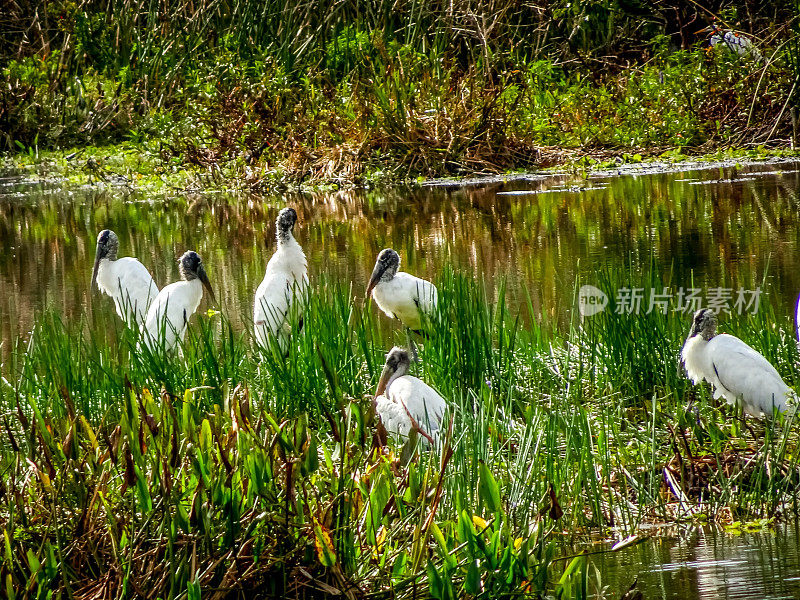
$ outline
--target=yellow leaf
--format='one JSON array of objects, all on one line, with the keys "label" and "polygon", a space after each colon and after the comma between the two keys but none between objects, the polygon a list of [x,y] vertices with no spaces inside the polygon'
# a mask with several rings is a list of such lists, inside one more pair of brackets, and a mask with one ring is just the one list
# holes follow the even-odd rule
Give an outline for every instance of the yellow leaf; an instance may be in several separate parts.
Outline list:
[{"label": "yellow leaf", "polygon": [[381,526],[377,535],[376,538],[377,545],[380,550],[387,536],[387,531],[385,527]]},{"label": "yellow leaf", "polygon": [[43,471],[39,469],[35,463],[29,459],[27,461],[34,470],[40,479],[43,485],[44,489],[48,492],[52,492],[53,489],[49,475]]},{"label": "yellow leaf", "polygon": [[517,552],[519,550],[523,542],[523,538],[521,537],[517,538],[516,538],[514,542],[514,548]]},{"label": "yellow leaf", "polygon": [[376,561],[379,560],[379,556],[383,551],[383,546],[387,536],[387,531],[385,527],[381,526],[376,537],[376,546],[372,552],[373,557]]},{"label": "yellow leaf", "polygon": [[206,316],[210,318],[216,316],[214,315],[220,314],[220,311],[217,311],[212,309],[208,309],[206,312]]},{"label": "yellow leaf", "polygon": [[98,450],[98,443],[95,435],[86,418],[82,415],[79,416],[81,424],[89,440],[93,450]]},{"label": "yellow leaf", "polygon": [[486,520],[479,516],[473,514],[472,519],[473,523],[479,532],[485,530],[488,524]]},{"label": "yellow leaf", "polygon": [[315,518],[313,519],[314,527],[314,542],[318,558],[321,564],[326,567],[330,567],[334,565],[336,561],[336,555],[329,531]]}]

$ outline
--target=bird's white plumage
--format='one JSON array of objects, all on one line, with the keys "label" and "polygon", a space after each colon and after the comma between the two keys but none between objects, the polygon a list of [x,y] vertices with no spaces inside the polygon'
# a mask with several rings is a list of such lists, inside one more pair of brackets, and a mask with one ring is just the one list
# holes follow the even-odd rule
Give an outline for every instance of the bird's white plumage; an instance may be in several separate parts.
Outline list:
[{"label": "bird's white plumage", "polygon": [[417,378],[409,375],[405,375],[391,379],[383,394],[375,398],[375,409],[387,431],[391,434],[407,437],[412,427],[412,417],[422,430],[435,440],[438,436],[442,418],[446,409],[446,402],[436,391],[424,382]]},{"label": "bird's white plumage", "polygon": [[148,311],[145,324],[144,340],[153,351],[162,347],[166,350],[172,350],[178,343],[183,341],[189,319],[197,309],[203,296],[202,282],[198,279],[194,279],[190,281],[179,281],[168,285],[161,290],[153,302]]},{"label": "bird's white plumage", "polygon": [[724,31],[720,29],[715,29],[713,34],[710,36],[709,41],[710,46],[715,47],[723,43],[728,50],[740,56],[758,59],[762,58],[759,51],[754,46],[751,40],[745,36],[732,31]]},{"label": "bird's white plumage", "polygon": [[124,257],[116,260],[111,260],[104,258],[100,260],[97,272],[97,284],[99,289],[114,300],[117,313],[129,327],[136,323],[140,329],[144,325],[147,312],[159,291],[149,271],[140,261],[132,257]]},{"label": "bird's white plumage", "polygon": [[282,350],[286,351],[287,337],[289,330],[289,311],[300,307],[295,301],[306,293],[308,286],[307,263],[305,255],[301,247],[293,237],[289,236],[286,240],[282,241],[268,263],[265,276],[256,292],[254,302],[254,326],[256,341],[261,346],[266,347],[270,336],[277,338]]},{"label": "bird's white plumage", "polygon": [[404,272],[397,272],[390,281],[379,281],[372,290],[372,296],[379,308],[390,318],[397,318],[407,327],[413,330],[421,329],[421,312],[431,316],[438,302],[438,295],[437,290],[433,283]]},{"label": "bird's white plumage", "polygon": [[713,386],[715,399],[722,397],[732,404],[741,404],[748,413],[755,416],[764,414],[770,417],[773,413],[773,406],[783,413],[795,394],[785,383],[775,368],[759,353],[740,339],[729,334],[718,334],[707,340],[698,334],[687,339],[681,354],[688,376],[695,383],[705,380]]}]

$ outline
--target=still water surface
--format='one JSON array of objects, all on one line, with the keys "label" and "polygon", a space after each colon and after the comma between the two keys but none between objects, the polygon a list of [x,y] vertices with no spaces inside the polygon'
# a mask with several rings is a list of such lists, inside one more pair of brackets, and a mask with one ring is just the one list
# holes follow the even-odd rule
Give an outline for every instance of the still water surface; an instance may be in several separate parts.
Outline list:
[{"label": "still water surface", "polygon": [[[562,174],[536,175],[497,181],[403,189],[291,194],[271,198],[227,193],[149,195],[125,189],[89,186],[67,190],[57,183],[33,183],[12,175],[0,178],[0,357],[6,356],[13,339],[26,335],[43,309],[58,311],[68,322],[84,318],[104,324],[98,315],[114,312],[111,300],[89,292],[97,232],[110,227],[120,236],[120,256],[137,256],[151,271],[160,288],[178,277],[176,258],[189,248],[200,252],[223,309],[237,327],[247,327],[254,293],[274,247],[274,218],[284,205],[294,206],[300,218],[295,234],[307,254],[312,283],[323,277],[352,285],[352,293],[360,302],[377,253],[384,247],[396,248],[409,272],[434,278],[446,264],[478,274],[491,292],[501,279],[507,282],[513,304],[529,292],[537,318],[565,321],[575,308],[575,289],[585,283],[596,283],[600,270],[656,268],[671,286],[750,288],[762,284],[779,316],[791,315],[800,285],[800,165],[789,161],[764,164],[699,166],[689,170],[643,169],[639,172],[606,172],[586,178]],[[767,532],[734,536],[716,531],[689,531],[679,539],[656,538],[620,552],[593,556],[601,575],[602,598],[619,598],[637,575],[644,598],[800,598],[800,539],[796,525]]]},{"label": "still water surface", "polygon": [[[593,555],[593,563],[600,573],[598,598],[619,599],[637,577],[637,587],[643,594],[645,600],[684,600],[688,599],[741,600],[771,600],[800,598],[800,534],[797,523],[752,533],[730,534],[716,528],[692,529],[681,532],[680,537],[654,537],[636,546],[619,551]],[[594,578],[590,568],[590,582]]]},{"label": "still water surface", "polygon": [[71,321],[98,310],[114,312],[111,300],[88,292],[97,232],[111,227],[120,237],[120,256],[136,256],[151,270],[159,288],[178,278],[176,258],[189,248],[200,253],[218,296],[234,324],[245,328],[252,311],[252,297],[274,247],[274,218],[283,205],[295,206],[300,218],[295,234],[308,256],[311,281],[324,277],[352,284],[354,297],[361,298],[378,251],[391,246],[401,254],[404,268],[417,275],[434,278],[446,264],[477,273],[490,291],[504,278],[512,296],[521,301],[523,288],[530,292],[537,317],[565,321],[575,306],[575,284],[595,283],[600,269],[646,268],[652,261],[676,293],[678,286],[752,288],[766,280],[765,291],[780,315],[790,315],[800,286],[800,171],[797,163],[781,162],[768,164],[726,165],[673,172],[652,169],[626,173],[606,172],[586,178],[561,174],[538,175],[475,184],[372,191],[313,193],[263,197],[224,193],[149,195],[120,188],[97,189],[94,185],[65,191],[59,184],[31,184],[14,177],[0,178],[0,340],[5,344],[29,331],[39,311],[52,307]]}]

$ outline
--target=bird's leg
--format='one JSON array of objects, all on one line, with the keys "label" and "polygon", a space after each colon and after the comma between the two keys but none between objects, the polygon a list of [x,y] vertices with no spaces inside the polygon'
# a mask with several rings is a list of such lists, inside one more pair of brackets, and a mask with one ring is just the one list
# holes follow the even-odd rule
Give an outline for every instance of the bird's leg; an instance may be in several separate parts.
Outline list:
[{"label": "bird's leg", "polygon": [[376,429],[373,435],[373,449],[378,451],[378,453],[382,454],[384,449],[388,443],[388,433],[385,428],[381,420],[378,418]]},{"label": "bird's leg", "polygon": [[420,362],[417,351],[416,345],[411,336],[411,332],[410,328],[406,327],[407,340],[409,347],[410,352],[411,350],[411,357],[412,361],[416,362]]},{"label": "bird's leg", "polygon": [[408,439],[402,447],[399,459],[401,465],[405,466],[411,461],[414,456],[417,444],[418,438],[417,430],[412,428],[412,429],[409,433]]},{"label": "bird's leg", "polygon": [[746,421],[745,412],[743,408],[740,411],[737,406],[737,415],[740,420],[742,424],[750,433],[754,441],[759,439],[751,425]]}]

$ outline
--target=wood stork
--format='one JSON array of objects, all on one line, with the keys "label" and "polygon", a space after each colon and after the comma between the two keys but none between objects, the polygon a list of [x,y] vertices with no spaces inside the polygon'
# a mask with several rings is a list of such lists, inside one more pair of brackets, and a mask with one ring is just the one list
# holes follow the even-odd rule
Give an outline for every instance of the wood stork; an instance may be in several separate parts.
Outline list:
[{"label": "wood stork", "polygon": [[193,251],[186,251],[179,260],[179,269],[182,280],[165,286],[157,296],[148,310],[145,324],[144,339],[151,351],[158,349],[173,350],[178,343],[183,341],[189,319],[198,307],[203,295],[203,286],[207,289],[212,299],[216,302],[214,293],[199,255]]},{"label": "wood stork", "polygon": [[765,415],[771,417],[775,408],[782,414],[795,398],[795,394],[785,383],[775,368],[759,353],[737,337],[726,334],[716,335],[717,317],[711,309],[700,309],[695,313],[691,330],[681,352],[681,357],[689,377],[695,384],[705,380],[714,386],[714,399],[723,397],[731,404],[740,405],[750,414],[756,416]]},{"label": "wood stork", "polygon": [[132,257],[117,258],[119,243],[118,237],[112,230],[106,229],[99,233],[97,239],[96,252],[92,275],[91,288],[96,284],[100,291],[111,297],[114,301],[117,313],[130,328],[135,325],[140,329],[144,324],[146,315],[149,308],[159,291],[149,271],[140,261]]},{"label": "wood stork", "polygon": [[447,406],[445,401],[439,393],[418,378],[406,374],[410,364],[409,352],[399,347],[394,347],[386,356],[386,361],[374,397],[373,406],[387,432],[402,437],[408,437],[413,433],[418,433],[434,445],[438,437],[442,419]]},{"label": "wood stork", "polygon": [[277,249],[268,263],[265,276],[255,293],[253,313],[254,317],[254,329],[257,345],[266,348],[270,337],[276,338],[282,351],[286,352],[290,330],[289,313],[293,306],[299,311],[300,307],[298,301],[307,290],[308,286],[307,263],[303,250],[293,235],[293,228],[297,220],[297,214],[293,208],[288,207],[281,210],[276,220]]},{"label": "wood stork", "polygon": [[[438,302],[438,292],[434,284],[428,281],[398,270],[400,266],[400,256],[392,248],[382,249],[378,256],[366,290],[367,299],[371,296],[382,311],[391,318],[397,318],[408,329],[421,334],[422,314],[429,316],[433,314]],[[409,334],[408,341],[415,359],[417,354]]]}]

